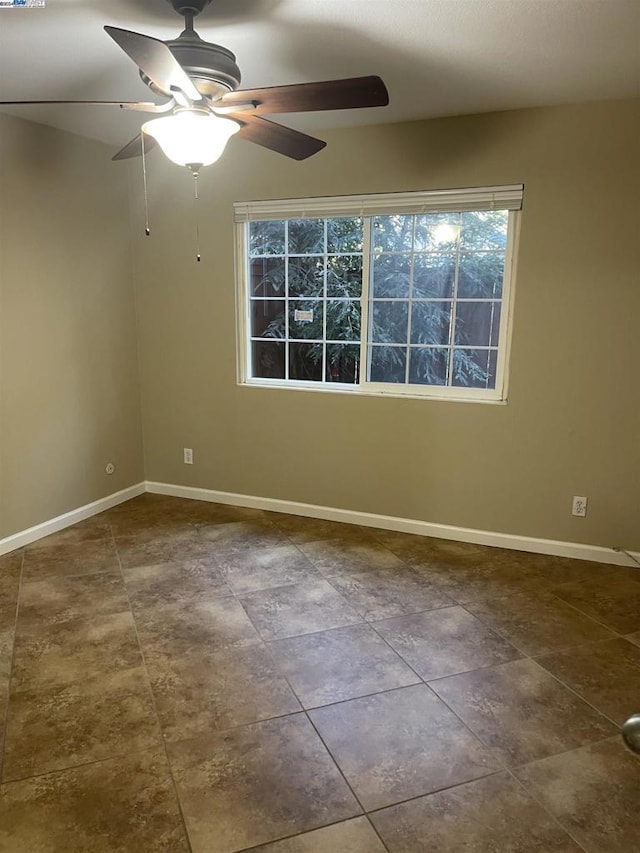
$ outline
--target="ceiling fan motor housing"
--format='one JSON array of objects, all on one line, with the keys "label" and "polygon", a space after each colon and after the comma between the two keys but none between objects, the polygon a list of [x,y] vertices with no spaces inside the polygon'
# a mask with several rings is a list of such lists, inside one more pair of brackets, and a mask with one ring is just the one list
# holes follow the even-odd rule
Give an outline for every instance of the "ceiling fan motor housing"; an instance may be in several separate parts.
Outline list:
[{"label": "ceiling fan motor housing", "polygon": [[[224,47],[204,41],[194,32],[184,31],[179,38],[165,42],[176,59],[191,79],[198,90],[202,95],[212,99],[217,99],[226,93],[237,89],[241,81],[241,73],[236,63],[236,56]],[[165,94],[158,91],[148,77],[141,71],[140,76],[148,86],[159,94]]]}]

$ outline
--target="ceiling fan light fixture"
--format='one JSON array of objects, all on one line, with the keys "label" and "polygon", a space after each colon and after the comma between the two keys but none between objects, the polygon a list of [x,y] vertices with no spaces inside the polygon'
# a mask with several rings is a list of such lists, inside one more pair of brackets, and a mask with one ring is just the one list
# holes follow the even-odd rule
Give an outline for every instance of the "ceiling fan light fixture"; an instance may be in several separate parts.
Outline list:
[{"label": "ceiling fan light fixture", "polygon": [[152,136],[158,143],[167,157],[177,165],[186,166],[195,171],[218,160],[231,136],[240,130],[240,125],[235,121],[198,109],[177,110],[173,115],[151,120],[144,124],[142,130]]}]

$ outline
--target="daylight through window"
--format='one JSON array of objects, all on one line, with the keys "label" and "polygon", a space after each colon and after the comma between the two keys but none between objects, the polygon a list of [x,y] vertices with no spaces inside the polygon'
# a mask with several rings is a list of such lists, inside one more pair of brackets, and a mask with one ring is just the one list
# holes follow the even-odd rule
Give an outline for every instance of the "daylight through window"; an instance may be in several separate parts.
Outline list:
[{"label": "daylight through window", "polygon": [[504,400],[512,264],[517,211],[521,205],[522,186],[490,189],[334,199],[310,199],[237,205],[239,265],[242,276],[240,315],[241,381],[246,383],[470,399]]}]

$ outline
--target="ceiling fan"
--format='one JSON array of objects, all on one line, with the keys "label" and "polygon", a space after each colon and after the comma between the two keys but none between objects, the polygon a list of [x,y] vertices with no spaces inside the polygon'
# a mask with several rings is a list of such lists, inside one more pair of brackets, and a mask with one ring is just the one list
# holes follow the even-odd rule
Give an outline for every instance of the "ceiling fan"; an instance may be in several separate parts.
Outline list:
[{"label": "ceiling fan", "polygon": [[147,152],[158,143],[166,155],[176,163],[187,166],[194,172],[218,159],[230,137],[235,135],[296,160],[306,159],[321,150],[326,142],[264,118],[263,114],[272,114],[385,106],[389,101],[387,89],[378,75],[244,90],[239,89],[241,75],[234,54],[224,47],[204,41],[195,31],[192,21],[212,0],[168,0],[176,12],[185,18],[185,28],[178,38],[165,42],[149,36],[106,25],[104,30],[138,66],[141,78],[154,93],[165,98],[163,102],[61,101],[22,101],[0,102],[0,106],[38,104],[77,104],[108,106],[161,115],[144,124],[140,133],[114,156],[113,160],[124,160]]}]

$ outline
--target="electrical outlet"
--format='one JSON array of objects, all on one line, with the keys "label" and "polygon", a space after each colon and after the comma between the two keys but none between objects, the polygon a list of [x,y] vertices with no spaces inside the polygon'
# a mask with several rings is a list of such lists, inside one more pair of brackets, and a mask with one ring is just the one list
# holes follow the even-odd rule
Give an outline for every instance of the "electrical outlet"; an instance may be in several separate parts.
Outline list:
[{"label": "electrical outlet", "polygon": [[184,448],[183,452],[184,464],[193,464],[193,450],[190,448]]},{"label": "electrical outlet", "polygon": [[572,507],[572,515],[580,517],[585,517],[587,512],[587,497],[577,496],[573,496]]}]

